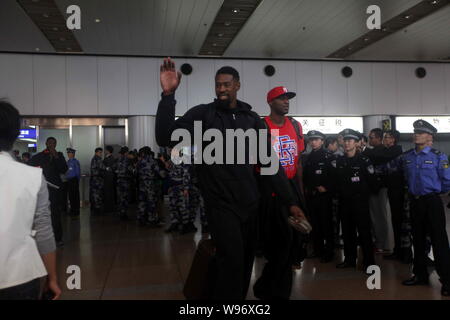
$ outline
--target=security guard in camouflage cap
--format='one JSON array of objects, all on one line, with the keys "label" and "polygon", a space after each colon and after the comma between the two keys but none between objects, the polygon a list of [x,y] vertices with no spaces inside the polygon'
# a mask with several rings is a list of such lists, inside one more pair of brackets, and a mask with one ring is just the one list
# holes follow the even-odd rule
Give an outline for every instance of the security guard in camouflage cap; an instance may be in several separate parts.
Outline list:
[{"label": "security guard in camouflage cap", "polygon": [[322,263],[332,262],[334,255],[334,242],[332,200],[332,173],[333,169],[331,163],[335,158],[332,153],[324,148],[323,145],[326,136],[319,131],[311,130],[307,134],[309,144],[312,149],[310,153],[306,155],[303,164],[303,172],[305,192],[313,229],[312,236],[313,240],[314,256],[320,257]]},{"label": "security guard in camouflage cap", "polygon": [[448,192],[450,188],[450,171],[448,157],[443,153],[430,147],[430,142],[437,129],[424,120],[418,120],[413,123],[415,148],[404,153],[402,167],[407,179],[410,202],[410,208],[414,253],[413,270],[414,276],[402,283],[408,286],[429,284],[429,275],[427,269],[425,249],[426,235],[430,234],[437,272],[442,283],[441,295],[450,297],[450,251],[448,238],[446,230],[446,221],[444,208],[439,194]]},{"label": "security guard in camouflage cap", "polygon": [[357,253],[357,233],[358,233],[363,254],[363,271],[366,272],[368,266],[375,264],[372,239],[369,206],[369,194],[379,188],[379,181],[376,176],[375,171],[370,159],[357,151],[357,144],[360,140],[362,136],[359,132],[351,129],[346,129],[341,132],[344,140],[344,155],[339,157],[332,163],[336,170],[336,189],[340,196],[342,212],[341,210],[344,244],[344,262],[337,265],[337,268],[352,268],[356,267]]}]

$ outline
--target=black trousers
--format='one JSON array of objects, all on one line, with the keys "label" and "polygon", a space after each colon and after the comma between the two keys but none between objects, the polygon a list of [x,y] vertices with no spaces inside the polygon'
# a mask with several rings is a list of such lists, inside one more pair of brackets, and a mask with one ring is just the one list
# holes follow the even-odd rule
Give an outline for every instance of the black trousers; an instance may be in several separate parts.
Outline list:
[{"label": "black trousers", "polygon": [[436,271],[440,277],[442,284],[450,285],[450,250],[448,238],[446,230],[446,222],[445,213],[442,201],[438,194],[430,194],[416,199],[411,196],[410,201],[410,206],[414,252],[414,266],[413,271],[415,275],[421,278],[428,278],[426,258],[426,235],[430,235],[435,261]]},{"label": "black trousers", "polygon": [[395,245],[394,250],[394,254],[400,254],[401,247],[402,225],[404,213],[404,188],[401,186],[393,186],[388,188],[388,197],[391,210],[391,218],[393,229]]},{"label": "black trousers", "polygon": [[313,229],[312,234],[314,250],[315,253],[320,256],[328,255],[332,255],[334,250],[334,239],[332,201],[332,195],[327,192],[323,193],[318,193],[308,196],[308,201],[307,201]]},{"label": "black trousers", "polygon": [[223,207],[219,208],[207,204],[207,219],[212,240],[216,248],[216,252],[214,264],[215,272],[215,280],[212,286],[212,299],[217,300],[244,300],[246,297],[251,277],[255,253],[256,241],[256,226],[255,222],[256,214],[256,209],[250,211],[248,218],[244,221],[236,214],[232,211]]},{"label": "black trousers", "polygon": [[50,205],[52,225],[55,239],[56,242],[62,241],[62,233],[63,235],[62,226],[61,215],[62,215],[60,207],[61,207],[61,200],[62,194],[60,190],[50,187],[48,188],[49,194]]},{"label": "black trousers", "polygon": [[350,198],[340,198],[342,205],[342,209],[341,213],[344,243],[344,251],[345,261],[349,263],[355,263],[357,258],[357,234],[358,234],[363,254],[363,262],[364,266],[367,266],[375,264],[371,231],[371,224],[369,208],[369,202],[368,195],[355,195]]},{"label": "black trousers", "polygon": [[63,182],[60,189],[61,197],[61,208],[62,212],[67,212],[68,210],[68,189],[67,182]]},{"label": "black trousers", "polygon": [[79,181],[76,177],[67,181],[67,190],[69,199],[70,207],[70,214],[73,216],[78,216],[80,212],[80,198],[79,185]]},{"label": "black trousers", "polygon": [[0,289],[0,300],[38,300],[40,292],[40,277],[29,282],[12,287],[4,289]]},{"label": "black trousers", "polygon": [[109,172],[107,173],[106,173],[104,178],[103,201],[104,199],[103,205],[104,211],[105,213],[114,212],[116,209],[116,183],[114,174],[110,172]]},{"label": "black trousers", "polygon": [[288,208],[282,204],[278,197],[273,197],[268,195],[261,204],[259,216],[261,222],[260,229],[262,240],[262,246],[264,255],[267,260],[261,275],[253,287],[255,295],[261,299],[276,300],[286,300],[290,298],[291,293],[293,272],[292,268],[296,251],[294,250],[300,250],[296,244],[298,241],[296,233],[287,221],[289,214]]}]

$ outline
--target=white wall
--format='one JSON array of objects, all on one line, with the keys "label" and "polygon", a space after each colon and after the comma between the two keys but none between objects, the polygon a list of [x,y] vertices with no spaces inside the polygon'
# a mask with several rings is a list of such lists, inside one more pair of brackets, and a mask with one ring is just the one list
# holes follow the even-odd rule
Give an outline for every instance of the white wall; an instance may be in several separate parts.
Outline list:
[{"label": "white wall", "polygon": [[[450,64],[410,63],[387,63],[286,61],[203,59],[177,59],[177,67],[186,62],[193,65],[193,74],[184,77],[177,93],[177,115],[181,115],[189,108],[197,104],[209,102],[214,98],[214,72],[223,65],[232,65],[240,72],[242,85],[239,98],[251,104],[255,111],[263,115],[269,110],[265,100],[268,89],[278,85],[286,85],[288,89],[296,91],[298,95],[291,103],[291,115],[381,115],[385,114],[416,115],[450,114]],[[0,97],[9,98],[20,110],[22,114],[41,116],[52,115],[65,116],[69,115],[86,116],[124,116],[155,115],[161,89],[159,83],[160,58],[141,58],[15,54],[0,54]],[[275,65],[276,73],[272,78],[263,75],[263,67],[268,64]],[[346,65],[353,67],[353,77],[346,79],[341,74],[341,68]],[[420,66],[427,68],[427,76],[423,79],[416,78],[415,69]]]}]

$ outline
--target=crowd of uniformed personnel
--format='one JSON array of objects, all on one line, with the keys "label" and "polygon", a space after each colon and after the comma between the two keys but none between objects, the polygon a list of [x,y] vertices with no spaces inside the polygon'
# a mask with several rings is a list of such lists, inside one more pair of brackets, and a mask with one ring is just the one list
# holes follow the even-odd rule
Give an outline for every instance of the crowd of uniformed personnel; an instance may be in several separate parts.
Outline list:
[{"label": "crowd of uniformed personnel", "polygon": [[[375,264],[375,253],[383,254],[384,259],[397,260],[407,264],[414,262],[413,277],[402,282],[405,286],[429,284],[427,266],[434,265],[442,283],[442,295],[446,296],[450,295],[450,251],[445,220],[445,213],[440,194],[450,191],[450,176],[449,161],[446,155],[432,148],[433,138],[437,131],[432,125],[423,120],[417,120],[414,124],[414,141],[416,148],[403,152],[398,142],[400,135],[398,131],[392,130],[384,132],[379,128],[369,131],[369,146],[365,145],[362,134],[352,129],[346,129],[340,133],[338,139],[328,138],[319,131],[309,131],[307,135],[311,151],[303,156],[303,172],[306,202],[308,209],[307,215],[312,224],[312,243],[313,253],[309,257],[320,257],[323,263],[332,262],[335,256],[335,248],[340,246],[339,240],[343,237],[344,260],[337,264],[336,268],[356,268],[358,255],[357,246],[361,246],[363,271],[367,273],[367,267]],[[394,248],[390,251],[388,235],[389,230],[393,230]],[[434,261],[428,257],[432,246]]]},{"label": "crowd of uniformed personnel", "polygon": [[164,220],[161,208],[165,193],[169,199],[169,226],[165,232],[178,232],[184,234],[198,231],[194,224],[197,213],[199,213],[203,234],[208,232],[203,199],[199,190],[194,169],[192,165],[174,163],[167,154],[155,154],[148,145],[139,150],[130,150],[125,146],[120,149],[118,158],[112,156],[113,149],[109,146],[105,148],[109,154],[103,159],[103,148],[97,148],[91,161],[90,174],[90,201],[93,214],[117,213],[121,220],[129,220],[130,203],[137,203],[136,212],[137,223],[141,226],[148,226],[154,228],[162,227]]}]

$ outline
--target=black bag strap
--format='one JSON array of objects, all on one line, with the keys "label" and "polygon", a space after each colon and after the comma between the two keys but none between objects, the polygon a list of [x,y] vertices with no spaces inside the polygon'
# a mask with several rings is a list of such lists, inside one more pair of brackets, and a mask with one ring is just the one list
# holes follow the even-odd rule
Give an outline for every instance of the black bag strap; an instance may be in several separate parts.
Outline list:
[{"label": "black bag strap", "polygon": [[298,139],[298,140],[302,140],[303,139],[303,135],[301,133],[300,127],[298,121],[297,121],[292,117],[288,116],[288,118],[291,122],[296,132]]}]

